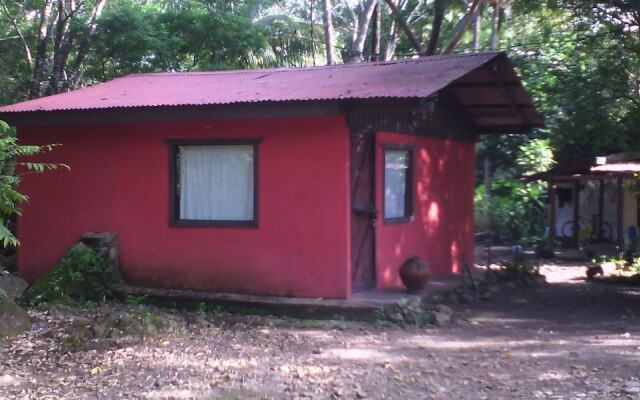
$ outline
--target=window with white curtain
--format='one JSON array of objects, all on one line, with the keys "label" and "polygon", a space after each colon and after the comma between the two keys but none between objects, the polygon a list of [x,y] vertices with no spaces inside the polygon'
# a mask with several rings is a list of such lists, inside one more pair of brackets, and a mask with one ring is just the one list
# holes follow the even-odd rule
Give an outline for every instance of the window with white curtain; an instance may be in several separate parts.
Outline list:
[{"label": "window with white curtain", "polygon": [[404,220],[411,217],[412,213],[412,172],[411,151],[404,149],[385,149],[384,154],[384,216],[385,220]]},{"label": "window with white curtain", "polygon": [[174,167],[175,199],[173,220],[179,224],[184,222],[197,224],[220,223],[225,225],[244,224],[251,224],[255,222],[256,192],[255,172],[256,143],[229,143],[215,144],[212,140],[211,144],[175,144],[173,149],[174,159]]}]

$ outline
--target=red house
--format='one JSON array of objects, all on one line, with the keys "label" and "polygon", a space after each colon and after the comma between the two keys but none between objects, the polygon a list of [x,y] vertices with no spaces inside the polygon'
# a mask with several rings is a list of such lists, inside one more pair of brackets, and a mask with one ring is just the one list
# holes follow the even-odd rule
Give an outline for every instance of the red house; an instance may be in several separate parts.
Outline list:
[{"label": "red house", "polygon": [[0,117],[17,127],[19,140],[26,144],[62,144],[42,160],[68,164],[71,169],[24,177],[20,189],[30,197],[18,222],[20,273],[31,282],[50,269],[84,231],[118,232],[121,272],[129,282],[143,286],[305,297],[349,298],[354,291],[401,286],[397,270],[403,261],[415,254],[430,263],[434,274],[457,273],[463,259],[473,263],[474,238],[473,199],[475,154],[474,143],[479,134],[524,132],[542,123],[505,53],[476,53],[427,57],[407,60],[298,69],[274,69],[215,72],[137,74],[78,90],[0,108]]}]

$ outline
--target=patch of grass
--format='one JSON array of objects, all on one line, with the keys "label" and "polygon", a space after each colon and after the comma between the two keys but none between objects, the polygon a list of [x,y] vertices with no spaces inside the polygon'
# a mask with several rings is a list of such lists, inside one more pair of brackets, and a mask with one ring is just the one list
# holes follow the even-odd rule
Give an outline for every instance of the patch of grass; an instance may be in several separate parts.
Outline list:
[{"label": "patch of grass", "polygon": [[54,268],[39,279],[32,287],[27,290],[21,299],[22,305],[48,307],[55,304],[62,304],[71,306],[92,307],[99,303],[104,302],[110,295],[108,284],[110,277],[110,271],[104,259],[94,250],[80,244],[72,247]]}]

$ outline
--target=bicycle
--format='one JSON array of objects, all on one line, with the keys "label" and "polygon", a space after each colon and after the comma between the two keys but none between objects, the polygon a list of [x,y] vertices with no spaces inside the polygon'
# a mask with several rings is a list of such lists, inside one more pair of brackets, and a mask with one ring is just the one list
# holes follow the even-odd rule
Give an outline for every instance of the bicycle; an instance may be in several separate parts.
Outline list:
[{"label": "bicycle", "polygon": [[[583,218],[578,218],[578,240],[581,242],[595,242],[600,240],[611,241],[613,238],[613,230],[612,225],[605,221],[602,221],[600,234],[598,234],[598,228],[597,217],[594,215],[590,221]],[[573,238],[573,231],[574,221],[571,220],[562,225],[560,232],[563,238]]]}]

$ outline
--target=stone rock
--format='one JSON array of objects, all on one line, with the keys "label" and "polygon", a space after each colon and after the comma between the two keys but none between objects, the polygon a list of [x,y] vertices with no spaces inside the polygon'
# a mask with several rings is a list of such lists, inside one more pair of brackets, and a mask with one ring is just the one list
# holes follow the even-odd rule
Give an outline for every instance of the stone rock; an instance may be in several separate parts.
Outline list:
[{"label": "stone rock", "polygon": [[442,326],[448,324],[451,320],[451,313],[449,313],[441,311],[434,311],[433,314],[434,319],[434,323],[439,326]]},{"label": "stone rock", "polygon": [[0,300],[0,338],[11,337],[19,335],[31,328],[31,322],[27,312],[12,301],[8,300]]},{"label": "stone rock", "polygon": [[443,304],[437,304],[432,308],[436,311],[442,312],[450,314],[452,313],[452,309],[448,306]]},{"label": "stone rock", "polygon": [[622,392],[629,394],[640,394],[640,382],[628,380],[624,384],[623,389],[622,387]]},{"label": "stone rock", "polygon": [[392,322],[401,323],[405,322],[404,321],[404,318],[401,313],[397,312],[390,315],[389,318]]},{"label": "stone rock", "polygon": [[81,235],[79,242],[97,251],[105,260],[114,273],[115,277],[121,280],[121,276],[119,266],[119,252],[118,235],[114,232],[88,232]]},{"label": "stone rock", "polygon": [[0,274],[0,296],[3,292],[9,299],[16,300],[20,298],[29,285],[26,281],[16,276],[9,274]]}]

